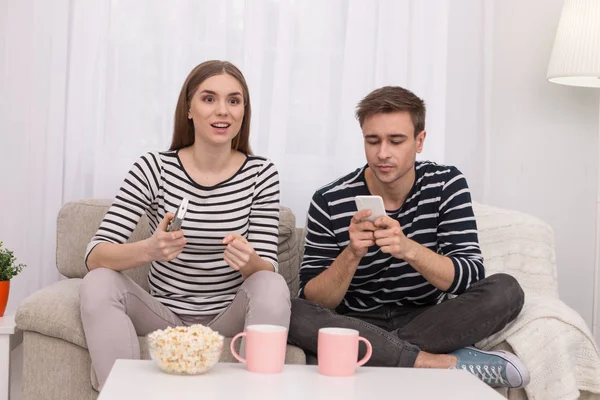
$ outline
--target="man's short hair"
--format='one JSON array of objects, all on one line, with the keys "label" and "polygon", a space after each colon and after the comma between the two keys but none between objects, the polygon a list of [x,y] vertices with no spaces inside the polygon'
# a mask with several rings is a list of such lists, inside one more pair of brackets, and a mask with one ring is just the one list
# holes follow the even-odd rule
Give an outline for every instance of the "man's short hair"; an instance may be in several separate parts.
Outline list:
[{"label": "man's short hair", "polygon": [[362,127],[366,118],[374,114],[400,112],[404,111],[409,112],[413,123],[415,136],[425,129],[426,106],[423,100],[407,89],[397,86],[386,86],[375,90],[370,93],[358,103],[356,110],[356,117]]}]

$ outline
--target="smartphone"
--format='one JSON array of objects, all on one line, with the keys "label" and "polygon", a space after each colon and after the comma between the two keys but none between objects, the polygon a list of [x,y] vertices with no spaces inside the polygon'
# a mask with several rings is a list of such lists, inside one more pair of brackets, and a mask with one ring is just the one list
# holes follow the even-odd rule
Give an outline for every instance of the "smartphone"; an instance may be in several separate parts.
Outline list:
[{"label": "smartphone", "polygon": [[366,219],[372,222],[378,218],[387,215],[385,209],[383,201],[381,196],[371,195],[366,195],[362,196],[356,196],[355,200],[358,211],[364,210],[366,209],[371,210],[371,215]]},{"label": "smartphone", "polygon": [[187,211],[189,202],[187,198],[183,198],[181,203],[176,212],[175,216],[169,223],[167,228],[167,232],[175,231],[180,229],[184,218]]}]

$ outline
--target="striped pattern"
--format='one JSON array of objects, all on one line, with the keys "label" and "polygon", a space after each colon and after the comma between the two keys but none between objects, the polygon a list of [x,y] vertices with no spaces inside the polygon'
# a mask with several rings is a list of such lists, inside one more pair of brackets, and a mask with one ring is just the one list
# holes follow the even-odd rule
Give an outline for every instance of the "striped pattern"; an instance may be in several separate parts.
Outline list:
[{"label": "striped pattern", "polygon": [[[454,167],[438,165],[431,162],[416,162],[416,180],[402,207],[394,211],[387,211],[388,215],[399,221],[405,236],[434,251],[449,257],[453,262],[455,269],[455,278],[447,293],[461,294],[473,283],[484,278],[483,259],[478,242],[477,227],[471,204],[471,198],[465,177]],[[370,195],[364,176],[366,165],[320,189],[314,194],[308,213],[307,232],[304,258],[300,270],[300,296],[303,297],[303,289],[307,282],[329,267],[349,242],[348,228],[352,217],[357,210],[354,200],[355,195]],[[381,252],[377,246],[372,246],[360,263],[343,301],[348,308],[355,311],[366,311],[373,310],[386,303],[395,303],[399,305],[422,305],[433,304],[442,300],[446,294],[433,286],[406,262]]]},{"label": "striped pattern", "polygon": [[86,258],[96,245],[102,242],[125,243],[143,214],[147,214],[152,233],[167,212],[175,213],[183,197],[189,198],[189,207],[182,226],[187,242],[185,249],[177,258],[169,262],[152,262],[148,279],[151,294],[177,314],[194,315],[212,315],[220,312],[230,304],[243,280],[239,271],[232,270],[224,261],[223,254],[225,247],[220,241],[229,233],[237,233],[247,238],[258,254],[278,268],[277,256],[279,210],[279,178],[275,166],[265,158],[249,155],[244,164],[234,176],[214,186],[208,187],[195,183],[184,169],[176,151],[147,153],[137,161],[127,176],[119,192],[87,249]]}]

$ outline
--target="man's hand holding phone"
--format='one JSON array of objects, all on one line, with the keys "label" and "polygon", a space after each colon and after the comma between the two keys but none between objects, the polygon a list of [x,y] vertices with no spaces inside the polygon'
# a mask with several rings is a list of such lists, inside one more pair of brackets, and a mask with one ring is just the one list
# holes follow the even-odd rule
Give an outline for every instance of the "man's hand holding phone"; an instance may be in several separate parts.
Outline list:
[{"label": "man's hand holding phone", "polygon": [[375,245],[375,239],[374,234],[376,227],[373,222],[368,220],[372,213],[371,210],[359,210],[354,215],[351,220],[349,228],[350,243],[349,243],[348,248],[356,258],[363,258],[367,253],[369,247]]},{"label": "man's hand holding phone", "polygon": [[[379,196],[367,195],[369,196],[356,196],[355,200],[358,211],[354,216],[351,222],[351,228],[356,218],[361,222],[355,225],[365,228],[372,229],[373,241],[371,245],[377,244],[384,253],[390,254],[396,258],[403,258],[410,246],[409,241],[404,234],[398,221],[388,216],[385,210],[383,199]],[[363,213],[368,211],[368,215]],[[351,245],[352,243],[352,234],[351,236]]]},{"label": "man's hand holding phone", "polygon": [[388,216],[377,218],[374,223],[377,229],[374,233],[375,242],[380,248],[383,253],[389,254],[398,259],[404,259],[407,251],[411,248],[409,239],[404,234],[398,221]]}]

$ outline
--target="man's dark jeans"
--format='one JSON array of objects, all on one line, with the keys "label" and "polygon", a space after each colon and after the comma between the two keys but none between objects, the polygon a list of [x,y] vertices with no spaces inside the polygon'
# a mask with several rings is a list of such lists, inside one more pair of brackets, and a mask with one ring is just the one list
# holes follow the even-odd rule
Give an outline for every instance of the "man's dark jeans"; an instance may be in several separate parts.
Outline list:
[{"label": "man's dark jeans", "polygon": [[[306,351],[308,356],[317,354],[318,329],[325,327],[336,327],[354,329],[371,342],[373,349],[372,357],[366,365],[381,366],[413,367],[419,351],[423,351],[436,354],[448,353],[473,344],[501,330],[519,314],[524,302],[524,294],[519,284],[512,276],[505,274],[496,274],[475,283],[463,294],[436,305],[417,307],[408,307],[388,304],[370,312],[357,312],[338,309],[339,313],[302,299],[293,299],[288,341]],[[365,347],[361,344],[360,357],[364,355]]]}]

